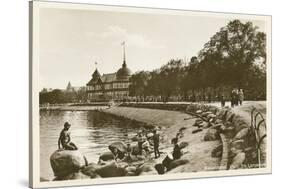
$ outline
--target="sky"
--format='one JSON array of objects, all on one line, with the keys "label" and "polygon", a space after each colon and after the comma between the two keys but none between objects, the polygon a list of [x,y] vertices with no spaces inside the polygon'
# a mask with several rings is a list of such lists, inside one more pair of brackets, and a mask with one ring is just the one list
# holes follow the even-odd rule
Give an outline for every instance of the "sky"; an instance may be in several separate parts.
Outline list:
[{"label": "sky", "polygon": [[[97,67],[101,74],[108,73],[114,73],[122,66],[123,60],[123,48],[121,44],[124,40],[126,43],[126,59],[127,65],[133,73],[137,71],[146,70],[151,71],[160,67],[171,59],[189,59],[197,54],[211,37],[231,20],[220,17],[213,17],[178,15],[153,14],[143,13],[115,12],[91,10],[63,9],[51,8],[40,8],[39,33],[39,59],[40,89],[45,88],[53,88],[65,89],[70,80],[72,86],[85,86],[87,82],[91,79],[91,75]],[[263,21],[250,20],[263,31],[265,26]]]}]

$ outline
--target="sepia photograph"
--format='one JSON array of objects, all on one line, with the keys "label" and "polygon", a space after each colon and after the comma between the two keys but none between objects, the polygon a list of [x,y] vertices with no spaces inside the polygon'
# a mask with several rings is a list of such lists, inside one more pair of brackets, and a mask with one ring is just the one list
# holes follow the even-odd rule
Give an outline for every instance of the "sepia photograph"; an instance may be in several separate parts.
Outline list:
[{"label": "sepia photograph", "polygon": [[30,186],[36,188],[45,187],[68,186],[167,180],[271,173],[271,16],[179,10],[100,5],[33,1],[30,5],[30,56],[32,111],[30,130]]}]

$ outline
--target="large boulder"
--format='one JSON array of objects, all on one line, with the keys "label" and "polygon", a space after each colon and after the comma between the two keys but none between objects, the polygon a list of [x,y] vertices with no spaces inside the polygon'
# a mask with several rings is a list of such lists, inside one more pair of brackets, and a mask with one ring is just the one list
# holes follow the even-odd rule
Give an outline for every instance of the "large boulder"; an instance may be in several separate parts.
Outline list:
[{"label": "large boulder", "polygon": [[118,151],[119,151],[123,153],[126,153],[126,145],[122,142],[115,142],[111,144],[110,143],[109,147],[108,147],[111,152],[114,152],[115,147]]},{"label": "large boulder", "polygon": [[101,154],[99,158],[99,160],[105,161],[109,161],[114,160],[114,154],[111,152],[105,152]]},{"label": "large boulder", "polygon": [[217,129],[210,129],[212,128],[208,129],[206,133],[205,132],[204,141],[213,141],[219,139],[219,133]]},{"label": "large boulder", "polygon": [[236,169],[240,168],[243,163],[244,163],[246,156],[247,155],[243,152],[238,153],[235,157],[234,157],[230,166],[230,169]]},{"label": "large boulder", "polygon": [[91,177],[91,178],[95,178],[98,175],[103,178],[110,177],[118,177],[125,176],[127,173],[125,166],[119,166],[116,162],[112,161],[104,165],[100,165],[92,163],[85,167],[82,171],[82,173]]},{"label": "large boulder", "polygon": [[168,169],[168,171],[177,167],[184,164],[189,163],[189,160],[185,159],[175,159],[177,160],[173,160],[169,165],[167,171]]},{"label": "large boulder", "polygon": [[157,170],[155,168],[152,164],[149,163],[145,163],[139,167],[136,171],[137,175],[154,175],[158,174]]},{"label": "large boulder", "polygon": [[246,138],[249,132],[249,129],[247,128],[243,128],[245,129],[240,130],[235,136],[233,139],[233,141],[237,140],[244,139]]},{"label": "large boulder", "polygon": [[69,180],[79,180],[84,179],[88,179],[92,178],[88,176],[84,174],[83,174],[80,172],[74,172],[76,173],[72,173],[68,175],[62,177],[58,176],[52,181],[56,181]]},{"label": "large boulder", "polygon": [[51,155],[50,160],[51,166],[54,173],[54,176],[59,177],[63,177],[79,171],[82,167],[87,165],[87,161],[85,157],[78,151],[62,150],[57,150]]}]

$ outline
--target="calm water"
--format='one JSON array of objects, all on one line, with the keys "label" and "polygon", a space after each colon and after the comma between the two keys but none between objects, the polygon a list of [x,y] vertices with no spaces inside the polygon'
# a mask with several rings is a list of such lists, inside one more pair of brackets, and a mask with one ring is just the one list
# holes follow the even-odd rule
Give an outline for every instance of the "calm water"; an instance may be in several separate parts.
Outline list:
[{"label": "calm water", "polygon": [[89,162],[97,162],[99,155],[104,152],[108,150],[108,145],[113,142],[120,141],[126,142],[131,136],[135,135],[138,126],[129,121],[121,120],[104,114],[99,112],[93,111],[40,111],[40,177],[48,179],[52,179],[54,178],[52,170],[50,164],[50,157],[53,152],[58,149],[58,140],[59,134],[62,128],[63,128],[63,124],[67,121],[72,125],[70,129],[72,142],[74,142],[78,147],[82,154],[86,156]]}]

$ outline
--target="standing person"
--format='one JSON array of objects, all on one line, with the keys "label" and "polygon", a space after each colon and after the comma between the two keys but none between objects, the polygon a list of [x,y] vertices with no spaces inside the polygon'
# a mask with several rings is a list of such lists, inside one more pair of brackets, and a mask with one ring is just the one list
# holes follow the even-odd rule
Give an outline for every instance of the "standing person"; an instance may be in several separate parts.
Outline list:
[{"label": "standing person", "polygon": [[153,134],[153,140],[154,150],[155,158],[156,160],[159,156],[160,157],[159,147],[159,143],[160,139],[159,138],[159,133],[158,135],[156,128],[153,132],[154,136]]},{"label": "standing person", "polygon": [[244,94],[242,89],[240,89],[238,93],[239,103],[241,105],[242,105],[244,98]]},{"label": "standing person", "polygon": [[62,145],[62,148],[66,150],[78,150],[77,146],[73,143],[72,144],[69,130],[71,126],[68,122],[65,122],[64,127],[60,133],[60,136],[58,140],[58,148],[61,149],[60,145]]},{"label": "standing person", "polygon": [[233,109],[235,102],[235,90],[233,89],[231,93],[231,106]]},{"label": "standing person", "polygon": [[237,88],[235,91],[235,105],[238,106],[239,102],[239,90]]},{"label": "standing person", "polygon": [[137,140],[138,138],[138,143],[139,155],[142,155],[142,146],[146,139],[144,135],[143,136],[143,132],[141,129],[138,133]]},{"label": "standing person", "polygon": [[224,107],[225,105],[225,100],[224,95],[221,95],[220,102],[221,100],[221,107]]},{"label": "standing person", "polygon": [[132,162],[132,156],[131,158],[132,149],[130,143],[128,143],[127,146],[126,151],[127,155],[126,159],[128,162]]}]

